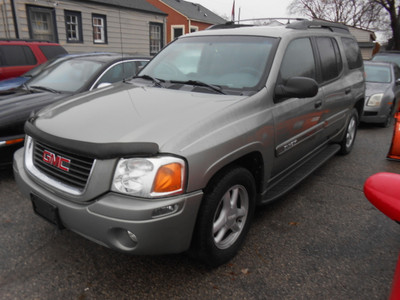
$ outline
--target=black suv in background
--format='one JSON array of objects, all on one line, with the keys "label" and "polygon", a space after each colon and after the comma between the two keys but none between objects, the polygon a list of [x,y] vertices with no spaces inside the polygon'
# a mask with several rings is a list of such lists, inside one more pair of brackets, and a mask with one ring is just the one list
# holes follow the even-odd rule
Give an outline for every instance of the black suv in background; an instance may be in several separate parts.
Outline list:
[{"label": "black suv in background", "polygon": [[193,256],[212,266],[217,266],[230,260],[237,252],[244,241],[257,205],[274,201],[293,187],[336,153],[346,154],[351,151],[355,140],[358,122],[364,106],[365,88],[363,62],[356,40],[343,25],[324,22],[300,21],[280,26],[249,26],[230,24],[182,36],[166,47],[144,67],[137,77],[124,84],[91,92],[44,109],[25,123],[26,139],[25,147],[14,154],[14,171],[17,182],[24,195],[32,201],[35,212],[61,228],[65,227],[97,243],[126,253],[137,254],[179,253],[189,250]]},{"label": "black suv in background", "polygon": [[43,41],[15,40],[8,40],[0,39],[0,80],[19,76],[42,63],[50,59],[60,55],[67,54],[67,52],[63,47],[56,43]]}]

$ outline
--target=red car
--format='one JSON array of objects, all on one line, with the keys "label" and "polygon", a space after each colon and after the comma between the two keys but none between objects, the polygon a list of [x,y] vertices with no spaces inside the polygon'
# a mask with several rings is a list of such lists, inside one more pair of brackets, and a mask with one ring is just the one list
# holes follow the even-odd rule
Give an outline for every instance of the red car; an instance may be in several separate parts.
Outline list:
[{"label": "red car", "polygon": [[63,47],[56,43],[43,41],[8,40],[4,40],[0,39],[0,80],[17,77],[25,73],[31,69],[56,56],[67,54],[67,52]]}]

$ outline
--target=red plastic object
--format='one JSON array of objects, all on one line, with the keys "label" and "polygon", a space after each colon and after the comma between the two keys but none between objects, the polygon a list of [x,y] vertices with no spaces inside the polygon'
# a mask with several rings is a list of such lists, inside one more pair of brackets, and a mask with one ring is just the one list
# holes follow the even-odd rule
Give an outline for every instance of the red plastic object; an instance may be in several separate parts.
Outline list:
[{"label": "red plastic object", "polygon": [[387,156],[388,159],[396,160],[400,160],[400,112],[397,112],[395,115],[395,123],[392,140],[391,146],[389,152]]},{"label": "red plastic object", "polygon": [[367,179],[364,185],[364,191],[365,195],[370,202],[378,209],[391,219],[396,221],[400,221],[400,175],[392,173],[382,172],[383,173],[378,173],[371,176]]},{"label": "red plastic object", "polygon": [[[367,179],[364,185],[364,192],[368,200],[378,209],[393,220],[400,221],[400,175],[398,174],[382,172],[383,173],[378,173],[371,176]],[[400,254],[399,256],[392,284],[391,294],[389,300],[400,300]]]}]

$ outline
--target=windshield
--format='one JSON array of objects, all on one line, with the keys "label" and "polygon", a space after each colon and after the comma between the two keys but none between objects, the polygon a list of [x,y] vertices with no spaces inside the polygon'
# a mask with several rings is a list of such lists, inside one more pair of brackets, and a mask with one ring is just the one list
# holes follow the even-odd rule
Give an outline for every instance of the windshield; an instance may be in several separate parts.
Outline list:
[{"label": "windshield", "polygon": [[392,82],[391,81],[391,77],[390,68],[385,66],[371,65],[369,65],[365,64],[366,82],[388,83]]},{"label": "windshield", "polygon": [[276,39],[263,37],[235,36],[208,36],[206,37],[192,37],[182,38],[176,41],[167,47],[150,62],[139,75],[142,76],[149,76],[158,80],[184,83],[187,82],[194,83],[192,82],[202,83],[227,89],[255,90],[262,80],[263,76],[266,72],[267,63],[272,55]]},{"label": "windshield", "polygon": [[70,60],[63,61],[51,67],[47,68],[35,77],[30,80],[27,84],[29,88],[35,87],[39,87],[62,92],[75,92],[82,88],[95,73],[102,67],[102,63],[94,61],[84,60],[77,59],[77,60],[72,59]]}]

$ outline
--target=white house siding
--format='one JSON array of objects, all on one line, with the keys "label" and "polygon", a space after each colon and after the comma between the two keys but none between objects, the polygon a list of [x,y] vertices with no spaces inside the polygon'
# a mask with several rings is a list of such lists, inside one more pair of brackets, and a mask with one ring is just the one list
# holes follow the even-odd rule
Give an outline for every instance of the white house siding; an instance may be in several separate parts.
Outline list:
[{"label": "white house siding", "polygon": [[[31,5],[55,9],[58,41],[68,52],[72,53],[96,51],[104,51],[130,53],[149,55],[150,51],[149,28],[151,22],[162,24],[165,28],[166,17],[162,15],[137,11],[129,9],[112,6],[76,1],[30,0],[26,1],[14,0],[18,18],[19,37],[22,39],[30,39],[26,5]],[[68,43],[66,38],[65,17],[64,12],[65,10],[81,12],[82,24],[83,43]],[[92,14],[106,15],[107,44],[95,44],[93,41]],[[12,20],[11,5],[7,5],[9,20],[12,38],[16,37]],[[0,24],[0,38],[8,38],[3,24]],[[11,1],[9,0],[0,0],[0,4],[3,1]]]}]

